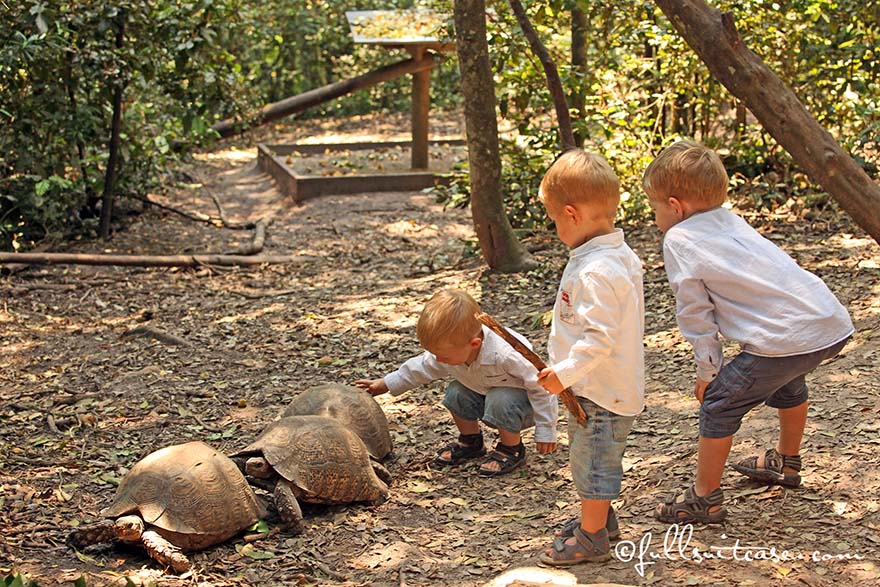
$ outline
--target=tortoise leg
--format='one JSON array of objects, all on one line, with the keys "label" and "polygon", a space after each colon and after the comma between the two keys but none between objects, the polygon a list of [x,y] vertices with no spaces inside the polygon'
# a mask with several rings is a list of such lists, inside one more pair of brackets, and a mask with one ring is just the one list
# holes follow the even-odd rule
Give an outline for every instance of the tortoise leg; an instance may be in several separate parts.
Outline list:
[{"label": "tortoise leg", "polygon": [[116,539],[117,535],[113,520],[105,520],[100,522],[77,529],[69,533],[67,537],[68,544],[77,549],[81,549],[87,546],[111,541]]},{"label": "tortoise leg", "polygon": [[179,548],[168,541],[156,532],[152,530],[148,530],[142,533],[141,540],[143,545],[150,557],[151,557],[164,566],[170,566],[176,573],[182,573],[190,570],[192,564],[187,557],[183,554]]},{"label": "tortoise leg", "polygon": [[274,492],[274,498],[277,511],[282,520],[290,531],[295,534],[301,533],[304,529],[302,511],[297,501],[295,493],[290,482],[282,478],[277,483]]},{"label": "tortoise leg", "polygon": [[377,476],[381,480],[386,484],[390,484],[392,478],[390,473],[386,467],[380,463],[376,461],[371,461],[372,468]]}]

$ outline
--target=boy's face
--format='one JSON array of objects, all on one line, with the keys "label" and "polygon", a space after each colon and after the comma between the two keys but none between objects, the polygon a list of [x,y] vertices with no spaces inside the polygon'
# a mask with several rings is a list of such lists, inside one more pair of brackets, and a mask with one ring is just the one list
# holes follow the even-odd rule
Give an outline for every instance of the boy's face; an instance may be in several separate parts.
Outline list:
[{"label": "boy's face", "polygon": [[470,364],[475,360],[481,347],[482,339],[477,336],[465,344],[439,344],[434,348],[428,350],[435,356],[438,361],[445,364],[454,365]]},{"label": "boy's face", "polygon": [[681,219],[677,210],[670,201],[670,198],[657,198],[649,197],[649,202],[655,216],[655,222],[658,227],[664,234],[670,228],[679,222]]}]

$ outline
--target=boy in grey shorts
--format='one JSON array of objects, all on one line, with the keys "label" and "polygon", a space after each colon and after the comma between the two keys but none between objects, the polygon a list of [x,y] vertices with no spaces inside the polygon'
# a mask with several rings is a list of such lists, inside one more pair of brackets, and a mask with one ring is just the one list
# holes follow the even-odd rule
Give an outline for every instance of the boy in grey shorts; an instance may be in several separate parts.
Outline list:
[{"label": "boy in grey shorts", "polygon": [[[663,253],[669,281],[676,298],[676,318],[683,335],[693,346],[697,367],[694,395],[700,402],[700,434],[695,484],[656,507],[655,516],[666,523],[719,522],[726,516],[720,484],[734,435],[746,413],[762,403],[778,409],[780,433],[776,447],[732,465],[735,470],[757,481],[794,487],[800,485],[800,447],[808,412],[806,376],[825,360],[838,354],[854,331],[848,312],[819,278],[799,267],[794,260],[747,224],[743,219],[723,207],[729,178],[717,153],[693,141],[679,141],[661,152],[645,171],[643,185],[655,214],[655,222],[664,234]],[[741,344],[741,352],[730,363],[724,364],[719,334]]]}]

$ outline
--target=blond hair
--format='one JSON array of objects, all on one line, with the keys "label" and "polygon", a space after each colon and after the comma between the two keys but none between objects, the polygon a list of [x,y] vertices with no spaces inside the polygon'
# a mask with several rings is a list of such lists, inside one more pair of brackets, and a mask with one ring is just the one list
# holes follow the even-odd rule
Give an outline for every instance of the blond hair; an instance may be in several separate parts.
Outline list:
[{"label": "blond hair", "polygon": [[664,149],[648,166],[643,176],[642,185],[651,200],[661,200],[671,197],[697,205],[701,208],[711,208],[721,205],[726,198],[729,179],[720,157],[712,150],[695,141],[681,140]]},{"label": "blond hair", "polygon": [[422,347],[429,350],[442,344],[449,345],[464,345],[481,333],[481,324],[476,316],[480,312],[480,308],[476,301],[466,292],[460,289],[448,288],[436,292],[426,303],[417,323],[417,336]]},{"label": "blond hair", "polygon": [[539,198],[547,206],[563,206],[573,204],[585,204],[598,210],[598,215],[613,218],[620,202],[619,187],[619,179],[607,161],[600,155],[579,149],[571,149],[560,155],[547,171],[540,184]]}]

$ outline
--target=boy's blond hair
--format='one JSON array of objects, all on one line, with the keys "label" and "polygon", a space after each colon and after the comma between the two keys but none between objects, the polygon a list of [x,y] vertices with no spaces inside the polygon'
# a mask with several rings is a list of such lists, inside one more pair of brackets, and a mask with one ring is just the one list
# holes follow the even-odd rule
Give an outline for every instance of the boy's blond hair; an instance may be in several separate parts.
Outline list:
[{"label": "boy's blond hair", "polygon": [[703,209],[713,208],[722,204],[726,198],[729,179],[720,157],[711,149],[691,140],[681,140],[664,149],[651,163],[645,171],[642,182],[644,190],[651,200],[662,200],[671,197],[694,204]]},{"label": "boy's blond hair", "polygon": [[472,339],[480,335],[481,329],[481,324],[476,316],[480,312],[480,308],[476,301],[465,291],[453,288],[448,288],[436,292],[426,303],[417,323],[417,336],[422,347],[428,350],[434,349],[441,345],[465,345]]},{"label": "boy's blond hair", "polygon": [[613,218],[620,203],[619,186],[619,179],[607,161],[600,155],[579,149],[571,149],[560,155],[547,171],[540,184],[539,198],[547,206],[563,206],[573,204],[586,204],[597,211],[597,215]]}]

